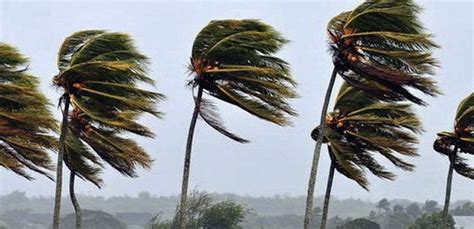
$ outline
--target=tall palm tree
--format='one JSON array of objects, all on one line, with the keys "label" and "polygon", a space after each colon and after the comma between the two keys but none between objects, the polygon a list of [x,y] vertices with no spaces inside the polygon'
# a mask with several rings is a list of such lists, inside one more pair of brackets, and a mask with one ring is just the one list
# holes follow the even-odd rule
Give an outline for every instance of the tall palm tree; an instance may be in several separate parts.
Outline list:
[{"label": "tall palm tree", "polygon": [[[327,27],[330,40],[330,49],[332,53],[334,68],[329,83],[322,109],[319,125],[324,132],[324,122],[335,79],[338,74],[348,83],[355,88],[366,91],[370,94],[387,101],[411,101],[417,104],[425,105],[424,101],[412,94],[408,89],[412,88],[430,96],[440,94],[435,83],[429,76],[434,73],[433,67],[437,66],[437,62],[432,56],[431,49],[438,47],[432,40],[430,35],[425,33],[422,25],[418,19],[420,8],[411,0],[368,0],[351,11],[344,12],[331,19]],[[316,142],[309,179],[304,226],[305,229],[309,229],[311,224],[314,190],[322,142],[324,134],[321,134]]]},{"label": "tall palm tree", "polygon": [[[203,98],[203,91],[213,97],[236,106],[253,115],[281,126],[290,124],[288,116],[296,115],[295,111],[288,105],[288,99],[297,97],[294,87],[296,83],[291,77],[288,63],[273,55],[288,42],[282,35],[271,27],[257,20],[214,20],[201,30],[194,41],[189,69],[193,77],[188,83],[193,89],[197,87],[197,94],[194,98],[195,106],[189,130],[186,148],[181,195],[180,209],[186,209],[192,143],[195,126],[198,116],[218,132],[238,142],[244,143],[249,141],[230,132],[224,127],[217,111],[217,107],[210,101]],[[181,229],[186,228],[187,219],[184,211],[180,211],[179,223]]]},{"label": "tall palm tree", "polygon": [[30,180],[34,178],[25,170],[30,170],[36,172],[45,176],[52,180],[52,178],[48,171],[53,169],[53,165],[47,151],[57,149],[56,139],[50,133],[57,130],[57,124],[53,117],[47,100],[40,92],[38,87],[39,83],[36,77],[30,75],[27,71],[28,60],[17,50],[8,44],[0,43],[0,166]]},{"label": "tall palm tree", "polygon": [[[324,143],[326,143],[331,160],[330,171],[327,186],[321,225],[322,229],[326,227],[329,202],[331,189],[335,170],[354,181],[367,190],[369,184],[366,178],[365,171],[367,170],[379,178],[393,180],[395,175],[380,165],[374,157],[374,153],[384,157],[397,167],[411,172],[415,166],[404,161],[396,155],[409,156],[417,156],[415,145],[417,141],[416,134],[422,131],[420,120],[411,109],[409,104],[401,104],[390,102],[382,102],[344,82],[337,97],[333,112],[329,113],[325,120]],[[312,139],[317,140],[319,136],[319,126],[312,131]]]},{"label": "tall palm tree", "polygon": [[448,216],[450,201],[453,171],[455,171],[460,175],[474,180],[474,168],[469,166],[466,162],[466,159],[462,157],[460,153],[462,153],[474,155],[474,93],[472,93],[461,101],[456,112],[454,127],[454,132],[449,132],[445,131],[438,133],[438,137],[434,143],[434,149],[441,154],[449,157],[448,158],[450,163],[447,180],[444,209],[443,210],[443,217],[446,226],[448,226]]},{"label": "tall palm tree", "polygon": [[[139,83],[154,84],[153,80],[147,76],[147,70],[148,58],[136,49],[129,35],[121,33],[108,32],[101,30],[87,30],[74,33],[62,43],[59,53],[58,62],[59,74],[54,77],[54,84],[64,92],[60,102],[64,104],[58,163],[57,181],[54,223],[54,228],[58,228],[59,224],[62,169],[62,160],[65,155],[65,163],[71,171],[70,178],[70,194],[76,213],[76,229],[81,227],[81,213],[79,205],[74,194],[74,177],[78,176],[95,184],[100,187],[101,181],[97,175],[101,169],[102,164],[99,158],[126,176],[135,177],[137,165],[148,169],[152,161],[147,153],[133,140],[122,135],[128,133],[133,133],[140,136],[153,137],[152,131],[137,122],[139,115],[148,113],[160,118],[161,113],[156,110],[156,103],[164,97],[160,94],[137,88]],[[71,105],[72,111],[68,111]]]}]

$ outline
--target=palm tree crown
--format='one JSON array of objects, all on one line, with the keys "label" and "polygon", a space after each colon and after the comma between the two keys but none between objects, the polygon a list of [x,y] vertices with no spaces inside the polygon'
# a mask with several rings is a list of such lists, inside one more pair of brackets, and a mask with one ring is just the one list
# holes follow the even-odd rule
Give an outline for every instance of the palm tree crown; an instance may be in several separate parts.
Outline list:
[{"label": "palm tree crown", "polygon": [[[202,87],[207,93],[215,98],[234,105],[258,117],[279,125],[289,125],[288,117],[297,114],[289,105],[286,99],[298,97],[293,88],[296,84],[290,74],[288,63],[278,57],[272,56],[288,41],[270,26],[256,20],[216,20],[209,23],[197,36],[193,45],[191,61],[189,68],[194,76],[188,83],[193,87]],[[202,100],[199,113],[205,122],[221,133],[239,142],[247,142],[247,141],[226,130],[222,124],[214,106],[209,100]]]},{"label": "palm tree crown", "polygon": [[[326,119],[326,129],[324,132],[324,141],[328,146],[331,159],[334,164],[337,171],[356,182],[365,189],[368,189],[368,182],[365,176],[365,168],[378,177],[386,179],[393,180],[395,175],[387,170],[374,159],[374,153],[378,153],[389,160],[393,164],[401,169],[411,171],[414,166],[404,161],[395,154],[399,154],[405,156],[417,156],[416,150],[413,145],[417,143],[417,138],[415,134],[422,131],[421,122],[413,112],[408,104],[400,104],[383,102],[345,83],[343,84],[337,97],[335,106],[333,112],[329,113]],[[316,141],[319,130],[318,126],[312,133],[312,138]]]},{"label": "palm tree crown", "polygon": [[4,43],[0,43],[0,166],[10,170],[28,179],[33,179],[24,169],[29,169],[51,178],[47,171],[52,169],[52,164],[47,151],[57,149],[57,143],[55,138],[49,133],[57,130],[57,124],[50,111],[48,101],[39,91],[37,78],[29,74],[25,65],[28,64],[28,60],[14,48]]},{"label": "palm tree crown", "polygon": [[438,47],[431,39],[431,35],[424,33],[424,29],[417,17],[421,9],[411,0],[402,0],[398,1],[388,0],[371,0],[362,4],[352,11],[344,12],[333,18],[328,25],[333,62],[337,71],[351,86],[368,91],[382,99],[390,101],[401,101],[407,99],[423,106],[425,102],[411,93],[407,88],[413,88],[431,96],[435,96],[440,93],[437,88],[435,82],[425,75],[433,74],[433,67],[437,66],[437,62],[432,56],[431,49]]},{"label": "palm tree crown", "polygon": [[474,168],[470,167],[466,162],[466,160],[457,152],[474,155],[474,93],[472,93],[463,100],[462,100],[456,112],[454,127],[454,132],[449,132],[445,131],[438,133],[438,137],[434,143],[434,149],[438,152],[449,157],[450,161],[453,165],[453,169],[459,174],[470,179],[474,179]]},{"label": "palm tree crown", "polygon": [[[146,127],[138,123],[139,114],[148,113],[160,118],[161,113],[156,110],[156,103],[164,97],[160,94],[137,88],[139,83],[153,84],[153,80],[147,76],[147,70],[148,58],[139,52],[133,44],[133,40],[126,34],[109,32],[98,30],[88,30],[75,33],[64,41],[59,51],[58,66],[60,72],[54,79],[55,85],[63,90],[70,100],[72,107],[72,111],[69,115],[69,133],[66,139],[66,152],[65,163],[77,172],[79,176],[99,185],[101,180],[96,176],[102,166],[99,157],[122,174],[132,177],[136,176],[135,169],[137,165],[148,169],[152,161],[147,153],[133,140],[120,136],[127,132],[148,137],[154,137],[153,132]],[[93,150],[98,156],[93,155]]]}]

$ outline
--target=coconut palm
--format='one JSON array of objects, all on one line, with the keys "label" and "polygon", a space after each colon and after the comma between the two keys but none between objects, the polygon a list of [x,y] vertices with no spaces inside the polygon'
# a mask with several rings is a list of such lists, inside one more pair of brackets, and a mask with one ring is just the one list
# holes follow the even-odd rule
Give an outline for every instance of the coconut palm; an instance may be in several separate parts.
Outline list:
[{"label": "coconut palm", "polygon": [[[325,228],[326,224],[331,189],[335,170],[357,183],[367,191],[369,186],[365,173],[367,170],[377,177],[384,179],[393,180],[395,175],[379,164],[373,154],[378,154],[384,157],[397,167],[411,172],[415,166],[402,160],[397,154],[404,156],[417,156],[415,145],[417,141],[416,134],[422,131],[420,121],[411,109],[409,104],[401,104],[389,102],[381,102],[376,98],[368,95],[364,92],[352,87],[344,82],[337,97],[333,112],[329,113],[325,120],[324,143],[326,143],[331,160],[330,171],[327,186],[321,228]],[[320,128],[316,127],[312,133],[312,139],[317,140]]]},{"label": "coconut palm", "polygon": [[[411,0],[368,0],[351,11],[344,12],[331,19],[328,25],[328,30],[330,41],[330,50],[332,54],[334,67],[323,105],[319,126],[324,130],[324,122],[335,79],[338,74],[350,85],[386,101],[409,101],[422,105],[426,104],[423,100],[412,94],[409,89],[417,90],[427,95],[432,96],[439,94],[436,84],[429,76],[434,73],[433,68],[438,65],[431,52],[432,49],[438,47],[432,40],[430,35],[425,33],[422,25],[418,19],[420,8]],[[319,160],[323,133],[316,143],[311,169],[308,188],[304,228],[309,229],[310,227],[313,204],[314,188]]]},{"label": "coconut palm", "polygon": [[147,76],[148,58],[136,49],[131,38],[127,34],[110,32],[99,30],[88,30],[75,33],[65,39],[61,46],[58,59],[59,74],[54,77],[55,86],[65,91],[59,102],[64,105],[58,162],[54,223],[54,228],[58,228],[59,223],[62,171],[62,157],[71,171],[70,178],[70,194],[76,213],[76,228],[80,228],[81,213],[79,205],[74,194],[74,180],[75,176],[85,179],[100,187],[102,181],[98,176],[104,161],[122,174],[131,177],[135,177],[137,165],[148,169],[152,161],[147,153],[133,140],[122,135],[132,133],[140,136],[153,137],[153,132],[136,121],[142,113],[148,113],[160,118],[161,113],[156,110],[156,103],[164,97],[160,94],[137,88],[139,83],[153,84],[153,80]]},{"label": "coconut palm", "polygon": [[[238,142],[244,143],[249,141],[227,130],[223,125],[218,113],[217,108],[211,101],[203,98],[204,91],[210,96],[238,107],[257,117],[281,126],[290,124],[288,116],[296,115],[295,111],[289,106],[287,99],[297,97],[294,89],[295,83],[290,74],[288,63],[274,55],[282,46],[288,42],[282,35],[271,27],[257,20],[217,20],[211,22],[199,33],[194,41],[189,69],[193,77],[188,83],[193,89],[197,88],[197,94],[194,98],[195,106],[189,130],[186,148],[180,204],[180,209],[186,209],[192,143],[195,126],[198,116],[218,132]],[[180,228],[185,229],[187,220],[185,215],[181,210],[180,217]]]},{"label": "coconut palm", "polygon": [[27,171],[28,169],[43,175],[52,180],[52,178],[48,171],[54,169],[47,151],[57,149],[56,139],[50,133],[57,130],[57,124],[50,111],[48,101],[39,91],[37,78],[31,75],[27,71],[28,59],[11,46],[4,43],[0,43],[0,166],[30,180],[34,178]]},{"label": "coconut palm", "polygon": [[462,157],[461,153],[474,155],[474,93],[471,94],[461,101],[456,112],[453,132],[449,132],[445,131],[438,133],[438,137],[434,143],[434,149],[441,154],[449,157],[448,158],[450,163],[447,180],[444,209],[443,210],[443,217],[446,226],[447,224],[448,215],[450,200],[453,171],[455,171],[460,175],[474,180],[474,168],[468,165],[465,158]]}]

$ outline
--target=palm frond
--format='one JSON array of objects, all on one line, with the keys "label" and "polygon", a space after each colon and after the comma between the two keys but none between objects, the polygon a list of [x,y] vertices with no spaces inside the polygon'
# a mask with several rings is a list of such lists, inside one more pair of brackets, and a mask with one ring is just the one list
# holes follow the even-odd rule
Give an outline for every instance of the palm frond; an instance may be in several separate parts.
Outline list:
[{"label": "palm frond", "polygon": [[468,162],[467,164],[467,159],[463,158],[464,157],[457,156],[454,161],[453,167],[456,172],[461,175],[467,178],[474,180],[474,168],[469,166]]},{"label": "palm frond", "polygon": [[28,179],[34,179],[28,174],[27,170],[31,170],[52,179],[51,175],[48,172],[53,169],[51,160],[48,154],[48,150],[57,150],[57,146],[56,139],[49,134],[57,130],[58,126],[50,110],[50,105],[45,96],[40,93],[39,88],[39,80],[34,76],[29,74],[27,69],[28,59],[17,50],[8,44],[0,43],[0,166],[4,167]]},{"label": "palm frond", "polygon": [[107,163],[122,174],[132,177],[137,176],[136,171],[137,165],[149,169],[152,161],[147,153],[133,140],[122,135],[131,133],[147,137],[154,137],[154,133],[148,128],[139,123],[138,119],[142,114],[147,113],[160,118],[163,114],[157,110],[157,103],[164,99],[164,95],[156,92],[145,90],[139,87],[144,83],[153,86],[154,82],[148,75],[149,59],[135,47],[133,39],[128,34],[95,30],[87,30],[75,33],[65,39],[59,51],[58,62],[59,73],[54,79],[55,85],[63,90],[67,94],[72,106],[72,112],[68,113],[69,119],[69,125],[72,135],[67,137],[66,157],[66,164],[81,178],[91,182],[100,187],[102,183],[99,174],[102,170],[102,164]]},{"label": "palm frond", "polygon": [[470,155],[474,155],[474,93],[471,93],[461,101],[456,111],[454,126],[454,132],[443,131],[438,133],[438,136],[433,145],[434,150],[439,153],[448,157],[455,171],[459,174],[470,179],[474,179],[474,170],[460,154],[463,153]]},{"label": "palm frond", "polygon": [[231,132],[224,126],[217,110],[217,108],[211,101],[203,99],[199,107],[199,114],[202,119],[210,126],[223,135],[241,143],[245,143],[249,142],[249,141]]},{"label": "palm frond", "polygon": [[103,166],[99,160],[87,146],[79,139],[75,136],[73,134],[69,133],[66,139],[65,156],[65,163],[68,168],[76,173],[76,175],[82,179],[89,181],[96,185],[99,189],[103,182],[99,175]]},{"label": "palm frond", "polygon": [[[194,41],[189,69],[194,77],[187,83],[194,87],[200,86],[210,95],[218,99],[236,106],[260,118],[274,123],[278,125],[290,125],[289,116],[295,116],[296,112],[289,105],[288,100],[297,97],[294,87],[297,83],[291,77],[288,63],[273,55],[278,51],[288,42],[281,34],[268,25],[257,20],[217,20],[211,22],[201,30]],[[218,131],[236,141],[245,142],[219,127],[213,126]],[[215,124],[211,120],[210,125]]]},{"label": "palm frond", "polygon": [[96,152],[101,159],[122,174],[131,177],[137,177],[136,170],[138,166],[146,169],[150,168],[152,161],[149,155],[133,140],[121,137],[112,131],[109,131],[92,128],[92,130],[88,133],[81,135],[81,140],[87,143],[88,146]]},{"label": "palm frond", "polygon": [[434,67],[438,66],[437,60],[432,57],[432,49],[440,47],[432,39],[431,35],[424,32],[424,28],[418,19],[420,8],[411,0],[395,1],[377,0],[364,2],[352,11],[342,13],[333,18],[328,24],[328,28],[334,64],[340,75],[354,87],[367,91],[385,101],[395,101],[408,100],[421,105],[426,105],[424,101],[410,92],[409,88],[418,90],[430,96],[441,94],[434,81],[428,76],[434,74]]},{"label": "palm frond", "polygon": [[[408,104],[384,102],[352,86],[346,82],[341,87],[335,103],[334,111],[328,114],[326,121],[325,142],[328,146],[332,162],[336,166],[336,170],[348,178],[355,181],[367,191],[369,186],[365,173],[366,169],[375,176],[383,179],[394,180],[396,176],[380,164],[374,159],[374,154],[378,154],[387,159],[395,166],[404,170],[412,171],[414,166],[399,158],[397,154],[410,157],[418,156],[415,146],[418,142],[416,134],[422,131],[421,122]],[[317,139],[319,132],[316,127],[312,134],[313,139]]]},{"label": "palm frond", "polygon": [[455,124],[457,128],[466,128],[464,129],[470,128],[474,133],[474,93],[471,93],[471,94],[461,101],[456,112],[455,120]]}]

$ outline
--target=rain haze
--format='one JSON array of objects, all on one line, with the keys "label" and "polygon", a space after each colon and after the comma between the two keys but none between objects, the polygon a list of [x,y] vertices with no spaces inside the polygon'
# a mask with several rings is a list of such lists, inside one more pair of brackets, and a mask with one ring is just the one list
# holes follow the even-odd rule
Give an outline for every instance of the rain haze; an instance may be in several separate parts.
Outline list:
[{"label": "rain haze", "polygon": [[[227,126],[237,133],[251,140],[249,144],[238,144],[221,135],[199,120],[194,141],[190,186],[212,192],[259,196],[287,195],[292,196],[305,196],[314,144],[309,134],[318,122],[324,95],[332,69],[332,64],[327,45],[326,24],[333,16],[356,6],[361,1],[237,1],[231,2],[205,1],[0,1],[0,41],[12,44],[30,58],[30,71],[40,79],[42,92],[56,105],[61,92],[52,87],[51,79],[57,73],[56,56],[60,45],[64,38],[76,31],[88,29],[103,29],[128,33],[134,38],[139,48],[151,58],[150,74],[157,82],[155,90],[165,94],[168,98],[158,106],[167,115],[161,120],[151,117],[143,117],[143,122],[158,134],[156,140],[136,137],[154,159],[153,167],[149,170],[140,170],[138,179],[125,178],[108,166],[103,176],[105,186],[100,190],[91,184],[80,181],[75,185],[78,194],[111,196],[116,195],[135,196],[138,192],[147,191],[156,196],[178,195],[180,188],[186,137],[193,107],[191,90],[184,85],[188,76],[186,70],[194,37],[210,20],[256,18],[273,26],[291,41],[278,55],[290,63],[293,75],[297,82],[300,97],[291,102],[300,115],[293,119],[293,127],[280,127],[254,117],[228,104],[217,103]],[[423,122],[425,131],[420,137],[419,151],[420,157],[409,160],[417,166],[414,173],[405,172],[383,163],[397,174],[396,182],[381,180],[369,175],[370,193],[341,175],[335,176],[333,195],[340,198],[358,198],[375,201],[385,197],[390,199],[399,198],[421,201],[431,198],[440,202],[444,197],[448,160],[434,151],[432,145],[438,131],[452,129],[455,110],[459,102],[474,90],[473,57],[473,3],[466,1],[420,1],[420,5],[424,8],[421,19],[443,49],[435,50],[435,57],[439,59],[441,66],[435,77],[444,95],[434,98],[426,98],[430,105],[416,108]],[[24,191],[30,196],[52,196],[54,192],[54,183],[42,177],[30,182],[0,168],[0,196],[16,190]],[[466,178],[454,175],[452,200],[474,199],[474,184]],[[323,195],[329,166],[329,159],[325,148],[322,153],[317,183],[316,195]],[[60,111],[51,106],[59,120]],[[336,84],[343,82],[339,77]]]}]

